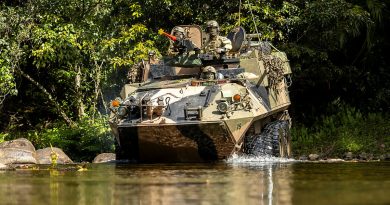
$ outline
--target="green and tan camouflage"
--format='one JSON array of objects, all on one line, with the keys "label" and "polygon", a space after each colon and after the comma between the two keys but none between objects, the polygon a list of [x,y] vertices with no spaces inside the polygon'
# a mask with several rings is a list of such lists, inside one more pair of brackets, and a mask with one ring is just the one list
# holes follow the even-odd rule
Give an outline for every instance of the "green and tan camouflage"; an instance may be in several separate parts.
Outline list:
[{"label": "green and tan camouflage", "polygon": [[202,49],[204,53],[209,53],[213,54],[218,57],[219,55],[224,54],[230,51],[232,48],[231,40],[223,36],[219,35],[220,30],[219,25],[215,20],[211,20],[207,22],[206,21],[206,26],[205,37]]},{"label": "green and tan camouflage", "polygon": [[[212,53],[202,52],[196,56],[199,63],[193,65],[179,64],[172,65],[164,59],[157,61],[146,60],[136,66],[140,72],[131,71],[129,79],[134,79],[123,87],[119,97],[111,102],[111,114],[109,122],[118,144],[116,148],[118,160],[127,160],[141,162],[198,162],[222,160],[234,154],[269,155],[284,157],[291,157],[291,138],[289,133],[291,122],[288,112],[290,101],[288,89],[291,70],[286,55],[279,51],[270,51],[263,48],[262,44],[249,38],[245,37],[245,31],[240,27],[235,29],[227,36],[234,46],[230,51],[216,58]],[[205,34],[197,25],[181,25],[180,27],[186,30],[186,37],[199,47],[203,46],[202,39]],[[131,76],[131,72],[137,76]]]}]

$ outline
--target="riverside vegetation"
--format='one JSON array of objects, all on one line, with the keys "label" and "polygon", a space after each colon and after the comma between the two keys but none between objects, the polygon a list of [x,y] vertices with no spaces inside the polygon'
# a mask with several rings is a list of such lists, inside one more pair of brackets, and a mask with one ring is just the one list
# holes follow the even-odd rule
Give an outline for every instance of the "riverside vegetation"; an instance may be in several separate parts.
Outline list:
[{"label": "riverside vegetation", "polygon": [[[309,127],[302,124],[295,124],[292,129],[294,156],[308,155],[311,153],[319,153],[321,158],[346,158],[345,154],[349,152],[353,153],[355,158],[373,159],[388,158],[388,156],[383,156],[390,152],[389,147],[390,142],[389,131],[389,116],[381,113],[369,113],[365,115],[360,111],[354,108],[342,104],[337,106],[336,112],[325,116],[321,116]],[[362,154],[367,157],[358,156]]]},{"label": "riverside vegetation", "polygon": [[317,153],[324,157],[340,157],[346,152],[360,153],[364,152],[378,155],[390,153],[390,122],[389,118],[390,96],[390,59],[383,55],[390,49],[389,24],[390,20],[389,9],[390,1],[369,0],[365,1],[349,0],[316,0],[308,2],[303,0],[283,1],[276,0],[268,1],[242,0],[241,9],[236,1],[147,0],[142,2],[130,0],[67,0],[23,0],[17,1],[5,0],[0,5],[0,142],[21,137],[28,138],[38,149],[51,145],[62,148],[74,161],[89,161],[99,153],[114,151],[114,141],[107,126],[107,99],[113,99],[112,93],[117,93],[124,81],[127,70],[135,63],[147,56],[148,51],[153,50],[159,55],[167,50],[167,40],[157,34],[158,29],[171,30],[175,25],[186,24],[203,25],[206,20],[214,19],[221,23],[223,33],[239,25],[251,33],[260,32],[262,40],[270,41],[278,48],[286,52],[293,70],[291,93],[292,102],[291,113],[293,120],[293,143],[295,156]]}]

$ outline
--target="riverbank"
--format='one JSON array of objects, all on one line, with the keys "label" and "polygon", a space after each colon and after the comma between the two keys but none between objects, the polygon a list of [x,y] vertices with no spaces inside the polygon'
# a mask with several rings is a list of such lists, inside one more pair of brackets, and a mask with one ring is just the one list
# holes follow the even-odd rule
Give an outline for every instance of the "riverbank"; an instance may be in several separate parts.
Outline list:
[{"label": "riverbank", "polygon": [[322,162],[363,162],[384,161],[390,161],[390,154],[375,155],[371,154],[363,153],[356,155],[351,152],[347,152],[343,157],[335,158],[321,157],[320,155],[316,154],[311,154],[307,156],[305,155],[300,156],[295,158],[297,160],[301,161]]},{"label": "riverbank", "polygon": [[[347,161],[365,161],[388,160],[390,153],[390,117],[386,114],[375,113],[363,114],[358,110],[346,106],[337,109],[339,111],[327,116],[323,116],[311,124],[305,124],[293,122],[291,131],[292,139],[292,146],[293,158],[297,160],[313,160],[311,161],[334,159],[341,159]],[[0,134],[0,142],[22,137],[31,141],[37,149],[47,148],[51,145],[61,148],[73,160],[79,162],[85,161],[92,162],[97,155],[101,153],[114,153],[114,138],[111,134],[106,121],[104,117],[92,121],[86,118],[79,122],[77,127],[70,128],[66,124],[62,123],[53,124],[49,127],[23,132],[18,130],[6,133]]]},{"label": "riverbank", "polygon": [[[50,165],[55,168],[57,165],[76,164],[68,156],[62,149],[55,147],[49,147],[41,149],[36,150],[33,144],[28,140],[24,138],[19,138],[17,139],[0,143],[0,170],[13,170],[16,168],[31,168],[30,164],[31,165]],[[103,153],[96,156],[92,162],[93,163],[99,163],[110,162],[115,161],[115,153]],[[88,162],[82,162],[85,163],[90,163]]]},{"label": "riverbank", "polygon": [[292,128],[292,132],[293,152],[294,158],[308,158],[319,159],[338,158],[348,160],[375,160],[388,158],[390,153],[390,118],[387,114],[375,113],[364,114],[358,110],[347,106],[341,108],[337,108],[337,112],[326,116],[320,116],[317,120],[310,124],[293,123]]},{"label": "riverbank", "polygon": [[77,122],[77,126],[73,127],[69,127],[66,123],[59,121],[53,122],[49,125],[41,126],[37,126],[33,129],[27,130],[22,130],[15,128],[10,128],[6,131],[0,132],[0,143],[20,138],[24,138],[30,141],[34,145],[36,149],[43,149],[52,146],[60,148],[73,160],[78,162],[85,161],[91,162],[99,153],[112,153],[115,149],[115,142],[108,125],[107,116],[101,116],[103,117],[93,119],[85,118]]}]

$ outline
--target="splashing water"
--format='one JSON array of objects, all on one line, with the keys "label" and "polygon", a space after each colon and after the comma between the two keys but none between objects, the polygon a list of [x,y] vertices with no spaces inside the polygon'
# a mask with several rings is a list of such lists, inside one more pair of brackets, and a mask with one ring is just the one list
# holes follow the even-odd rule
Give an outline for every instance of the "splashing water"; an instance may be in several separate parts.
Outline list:
[{"label": "splashing water", "polygon": [[250,163],[248,164],[255,163],[288,163],[297,161],[293,159],[275,157],[271,156],[253,156],[233,154],[232,156],[227,159],[226,160],[227,163],[232,164],[241,164]]}]

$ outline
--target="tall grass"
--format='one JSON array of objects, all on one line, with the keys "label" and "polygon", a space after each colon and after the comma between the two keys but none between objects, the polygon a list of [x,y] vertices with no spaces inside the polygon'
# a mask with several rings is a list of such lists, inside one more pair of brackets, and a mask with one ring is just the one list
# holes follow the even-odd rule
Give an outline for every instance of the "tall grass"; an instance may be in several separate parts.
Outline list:
[{"label": "tall grass", "polygon": [[347,152],[359,153],[363,152],[375,154],[384,154],[390,152],[390,126],[389,115],[385,113],[372,113],[364,114],[354,108],[344,104],[340,104],[336,111],[329,115],[318,118],[310,128],[302,124],[295,124],[292,129],[294,155],[306,155],[312,153],[318,153],[322,154],[326,157],[340,157]]}]

